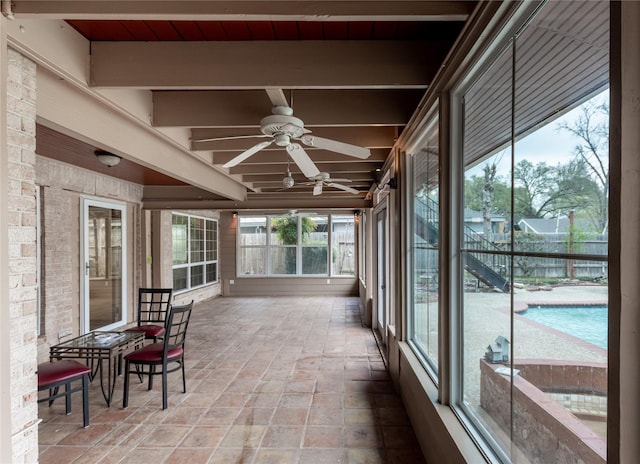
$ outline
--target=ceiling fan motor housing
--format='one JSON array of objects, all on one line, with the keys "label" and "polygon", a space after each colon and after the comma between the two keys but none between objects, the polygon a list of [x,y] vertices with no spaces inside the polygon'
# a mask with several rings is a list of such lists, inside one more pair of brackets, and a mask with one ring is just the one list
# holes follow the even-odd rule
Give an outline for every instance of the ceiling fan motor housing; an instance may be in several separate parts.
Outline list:
[{"label": "ceiling fan motor housing", "polygon": [[266,135],[273,136],[280,134],[284,134],[292,138],[297,138],[305,133],[303,121],[293,116],[275,114],[262,118],[260,124],[262,133]]}]

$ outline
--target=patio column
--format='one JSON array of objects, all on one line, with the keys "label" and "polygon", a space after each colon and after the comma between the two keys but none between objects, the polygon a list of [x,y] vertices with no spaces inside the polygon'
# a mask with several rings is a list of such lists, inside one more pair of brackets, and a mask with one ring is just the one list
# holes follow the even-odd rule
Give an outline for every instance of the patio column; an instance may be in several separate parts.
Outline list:
[{"label": "patio column", "polygon": [[610,308],[620,308],[619,313],[610,313],[610,340],[619,339],[620,352],[610,352],[609,381],[610,387],[609,406],[609,443],[608,462],[635,462],[640,454],[640,412],[637,406],[637,396],[640,389],[640,366],[637,361],[640,350],[640,313],[638,306],[640,299],[640,287],[637,280],[640,275],[640,242],[637,237],[640,226],[640,209],[637,202],[640,195],[640,136],[638,129],[640,125],[640,63],[637,52],[640,41],[640,2],[611,2],[611,123],[610,144],[611,162],[610,265],[610,281],[620,286],[610,287]]},{"label": "patio column", "polygon": [[0,260],[2,267],[0,274],[2,285],[0,308],[0,361],[1,365],[0,404],[1,412],[0,461],[15,462],[37,462],[38,456],[37,364],[37,269],[35,155],[36,85],[36,64],[7,46],[6,33],[6,20],[3,16],[0,20],[0,130],[2,130],[0,150],[0,224],[7,225],[0,230]]}]

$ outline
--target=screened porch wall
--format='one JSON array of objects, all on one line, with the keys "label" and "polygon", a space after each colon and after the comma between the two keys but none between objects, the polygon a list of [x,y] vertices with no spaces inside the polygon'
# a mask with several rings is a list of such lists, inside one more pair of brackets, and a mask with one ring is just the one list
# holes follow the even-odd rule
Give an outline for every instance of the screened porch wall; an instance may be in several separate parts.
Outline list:
[{"label": "screened porch wall", "polygon": [[269,276],[249,277],[237,275],[237,247],[236,243],[237,217],[234,217],[232,211],[220,212],[219,227],[220,251],[220,271],[222,287],[222,295],[227,296],[267,296],[292,295],[358,296],[358,280],[356,276],[343,276],[301,277],[293,276],[273,277]]}]

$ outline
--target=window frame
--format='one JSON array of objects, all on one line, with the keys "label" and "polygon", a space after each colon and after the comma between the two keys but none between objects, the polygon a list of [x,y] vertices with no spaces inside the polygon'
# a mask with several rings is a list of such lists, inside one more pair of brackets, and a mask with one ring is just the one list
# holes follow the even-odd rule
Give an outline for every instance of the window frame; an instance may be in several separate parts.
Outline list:
[{"label": "window frame", "polygon": [[[347,215],[347,213],[317,213],[321,217],[327,219],[326,226],[327,239],[325,245],[327,252],[327,272],[320,274],[303,274],[303,249],[316,248],[320,245],[304,243],[301,218],[306,217],[314,218],[314,212],[296,214],[297,222],[297,244],[289,244],[275,243],[272,238],[274,233],[271,229],[272,219],[289,217],[283,213],[238,215],[238,226],[236,230],[236,278],[327,278],[358,278],[357,270],[355,270],[354,275],[334,274],[331,265],[333,234],[332,225],[334,216],[338,217]],[[242,229],[240,225],[243,219],[251,218],[262,221],[264,220],[266,225],[266,240],[264,244],[256,245],[240,245],[243,241],[241,237]],[[296,264],[296,272],[288,274],[272,273],[272,251],[278,248],[295,248]],[[243,251],[248,249],[263,250],[264,260],[263,267],[266,272],[255,274],[241,274],[243,256]],[[354,228],[354,242],[356,239],[355,219],[352,224]],[[354,252],[358,252],[357,243],[354,244]]]},{"label": "window frame", "polygon": [[[457,187],[464,184],[465,164],[463,147],[465,134],[464,121],[465,110],[464,97],[468,91],[506,48],[511,48],[511,41],[516,40],[538,11],[544,7],[545,2],[537,6],[525,5],[511,17],[508,26],[501,29],[501,35],[482,54],[481,60],[474,64],[450,91],[450,131],[451,155],[449,161],[451,169],[448,178],[449,188],[442,193],[448,195],[451,206],[450,224],[451,230],[450,245],[442,251],[456,258],[450,262],[449,273],[451,286],[447,296],[449,309],[441,308],[440,317],[448,318],[451,328],[449,333],[439,335],[447,344],[451,347],[449,388],[445,396],[450,398],[449,403],[452,411],[466,430],[470,437],[489,461],[510,462],[509,458],[499,445],[495,437],[478,421],[465,403],[463,387],[464,353],[464,274],[463,254],[479,251],[466,248],[463,243],[464,211],[464,201],[463,190]],[[527,255],[540,258],[558,257],[580,261],[596,260],[607,262],[609,257],[602,255],[534,253],[514,250],[513,245],[510,250],[503,253],[508,256]],[[514,156],[513,144],[518,140],[512,136],[509,141],[512,152],[510,156]],[[510,207],[513,215],[514,206]]]},{"label": "window frame", "polygon": [[[416,181],[417,170],[416,159],[425,143],[431,145],[432,140],[438,145],[436,157],[440,158],[440,116],[439,111],[440,99],[436,98],[425,119],[427,122],[424,127],[420,141],[413,144],[412,151],[407,153],[408,157],[408,173],[409,187],[407,191],[407,203],[411,218],[407,225],[407,242],[410,248],[406,265],[407,281],[407,292],[409,304],[407,318],[407,342],[427,373],[437,386],[439,382],[438,375],[439,352],[442,348],[440,325],[437,320],[435,324],[436,353],[430,353],[422,341],[417,341],[416,322],[418,317],[416,305],[417,299],[417,283],[415,274],[416,266],[416,240],[415,207],[416,197],[415,193],[417,188]],[[441,305],[440,276],[438,276],[435,291],[431,292],[427,288],[427,298],[429,293],[435,293],[438,299],[435,308],[437,319],[443,317]],[[423,249],[437,253],[436,264],[439,275],[442,249],[442,240],[439,239],[436,246],[425,244]],[[442,190],[441,161],[438,158],[437,176],[438,190]],[[439,228],[442,223],[440,202],[438,201],[438,209],[437,213]],[[423,171],[425,175],[430,171]],[[429,310],[427,306],[426,310],[428,315]],[[440,230],[438,235],[442,235]],[[429,332],[432,327],[428,327]]]},{"label": "window frame", "polygon": [[[172,250],[175,246],[174,227],[174,218],[179,216],[186,219],[186,227],[187,231],[186,240],[186,263],[174,264],[174,257],[172,257],[172,285],[175,293],[184,292],[203,287],[216,284],[220,282],[219,255],[219,224],[217,219],[200,216],[184,213],[172,212]],[[186,287],[178,289],[175,288],[175,271],[178,269],[186,269]],[[202,283],[193,285],[192,280],[192,270],[198,267],[202,268]],[[202,222],[201,237],[192,238],[192,225],[194,220]],[[209,265],[215,265],[215,280],[207,281],[207,270]],[[207,247],[208,235],[212,230],[213,254],[214,259],[208,259],[208,255],[211,251],[211,247]],[[203,259],[199,261],[192,261],[192,254],[195,252],[200,253]],[[200,247],[197,251],[192,251],[192,241],[195,240],[200,243]]]}]

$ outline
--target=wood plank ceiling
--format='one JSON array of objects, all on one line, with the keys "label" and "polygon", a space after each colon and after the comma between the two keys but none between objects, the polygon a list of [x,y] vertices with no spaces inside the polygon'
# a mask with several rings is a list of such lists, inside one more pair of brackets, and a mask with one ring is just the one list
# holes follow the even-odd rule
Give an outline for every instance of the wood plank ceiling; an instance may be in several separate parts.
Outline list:
[{"label": "wood plank ceiling", "polygon": [[[285,101],[313,135],[369,148],[372,156],[361,159],[301,144],[320,171],[358,191],[357,195],[325,185],[322,195],[312,196],[313,187],[284,148],[273,144],[227,170],[229,175],[246,185],[248,201],[260,199],[279,207],[296,206],[302,198],[310,209],[314,204],[331,205],[331,198],[351,197],[365,201],[400,132],[409,121],[476,3],[459,1],[417,2],[348,1],[146,2],[135,1],[47,2],[16,0],[16,11],[28,16],[47,13],[51,8],[91,43],[90,86],[147,89],[153,92],[152,125],[159,128],[189,128],[193,153],[209,156],[213,165],[222,165],[265,138],[240,138],[211,141],[199,140],[260,134],[260,120],[271,113],[273,104]],[[38,152],[62,159],[71,141],[49,128],[38,127]],[[138,166],[138,182],[157,186],[182,184],[166,176],[153,174],[149,167]],[[289,168],[295,183],[291,189],[283,188],[283,178]],[[119,171],[112,168],[108,173],[119,177],[136,170],[134,166]],[[84,151],[101,148],[84,146]]]}]

